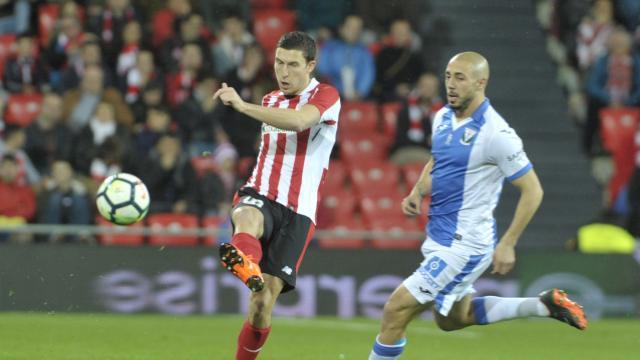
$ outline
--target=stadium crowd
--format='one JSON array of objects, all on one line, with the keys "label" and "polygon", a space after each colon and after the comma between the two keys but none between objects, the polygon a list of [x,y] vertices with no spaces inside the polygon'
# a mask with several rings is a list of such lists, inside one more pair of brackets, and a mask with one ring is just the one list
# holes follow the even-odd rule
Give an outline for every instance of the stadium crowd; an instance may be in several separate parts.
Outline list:
[{"label": "stadium crowd", "polygon": [[537,2],[538,18],[548,35],[547,49],[551,57],[558,65],[558,78],[567,95],[569,114],[582,129],[581,143],[584,154],[591,159],[594,178],[604,187],[604,219],[623,224],[634,237],[640,237],[640,52],[640,2],[633,0],[541,0]]},{"label": "stadium crowd", "polygon": [[[373,7],[365,0],[342,1],[230,0],[207,1],[171,0],[164,1],[92,0],[64,1],[0,0],[0,199],[0,226],[30,223],[55,224],[93,224],[96,220],[93,197],[102,179],[122,171],[138,175],[148,187],[152,198],[150,214],[184,214],[201,219],[227,216],[234,192],[250,174],[259,144],[260,124],[212,100],[211,95],[226,81],[247,101],[261,103],[263,95],[276,88],[271,69],[276,42],[282,33],[296,29],[310,32],[321,43],[316,77],[339,88],[343,104],[338,145],[323,192],[325,196],[318,217],[319,228],[372,228],[374,223],[384,230],[395,227],[420,231],[426,219],[407,220],[397,207],[405,186],[414,182],[428,156],[431,117],[442,106],[438,77],[432,73],[434,55],[423,42],[427,31],[420,20],[429,14],[422,1],[395,1]],[[394,242],[395,246],[417,247],[419,241]],[[43,237],[43,241],[83,238],[77,237]],[[346,246],[362,246],[358,241],[341,243]]]}]

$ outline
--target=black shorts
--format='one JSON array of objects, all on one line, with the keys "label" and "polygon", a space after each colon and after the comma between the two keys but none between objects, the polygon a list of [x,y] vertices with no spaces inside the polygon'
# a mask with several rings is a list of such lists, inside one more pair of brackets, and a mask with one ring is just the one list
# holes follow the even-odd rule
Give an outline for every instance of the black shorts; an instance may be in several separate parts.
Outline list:
[{"label": "black shorts", "polygon": [[259,264],[262,272],[282,279],[285,283],[282,293],[294,290],[296,282],[296,276],[306,250],[315,230],[315,226],[309,217],[299,214],[284,206],[261,195],[251,188],[243,188],[238,191],[234,209],[245,206],[253,207],[261,211],[264,217],[263,234],[260,240],[262,246],[263,256]]}]

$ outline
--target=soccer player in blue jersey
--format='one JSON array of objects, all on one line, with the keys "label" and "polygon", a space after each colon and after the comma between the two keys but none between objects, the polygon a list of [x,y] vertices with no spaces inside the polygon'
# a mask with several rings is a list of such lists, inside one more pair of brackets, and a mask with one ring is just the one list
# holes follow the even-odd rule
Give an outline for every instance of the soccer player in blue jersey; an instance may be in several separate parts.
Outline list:
[{"label": "soccer player in blue jersey", "polygon": [[[555,318],[582,330],[586,329],[587,321],[581,307],[569,299],[562,290],[550,289],[533,298],[505,298],[490,296],[472,298],[474,281],[493,263],[492,273],[507,274],[515,264],[515,244],[542,202],[543,190],[517,134],[496,111],[484,95],[489,77],[489,64],[483,56],[474,52],[464,52],[454,56],[447,65],[445,76],[448,105],[439,111],[434,118],[432,136],[432,156],[409,195],[402,202],[403,213],[414,216],[421,212],[420,205],[424,196],[431,194],[427,237],[422,246],[424,260],[415,272],[396,289],[385,304],[381,330],[375,341],[368,360],[397,359],[406,345],[405,330],[409,323],[422,312],[432,307],[437,325],[444,331],[451,331],[474,325],[483,325],[514,318],[535,316]],[[499,241],[493,216],[505,178],[520,190],[520,198],[510,226]]]}]

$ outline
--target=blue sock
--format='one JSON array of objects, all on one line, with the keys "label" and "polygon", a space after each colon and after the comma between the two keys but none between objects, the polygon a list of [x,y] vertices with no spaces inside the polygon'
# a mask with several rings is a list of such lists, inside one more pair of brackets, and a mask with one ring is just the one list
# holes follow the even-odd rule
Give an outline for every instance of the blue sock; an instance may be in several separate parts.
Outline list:
[{"label": "blue sock", "polygon": [[372,352],[370,353],[369,360],[394,360],[399,358],[402,353],[407,342],[405,338],[400,339],[398,342],[393,345],[387,345],[379,343],[378,337],[376,337],[373,348]]}]

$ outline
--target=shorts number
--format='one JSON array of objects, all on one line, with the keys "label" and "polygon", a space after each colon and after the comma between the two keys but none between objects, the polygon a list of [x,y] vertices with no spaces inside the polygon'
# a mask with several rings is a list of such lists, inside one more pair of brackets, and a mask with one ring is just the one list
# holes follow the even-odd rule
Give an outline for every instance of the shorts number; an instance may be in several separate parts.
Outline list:
[{"label": "shorts number", "polygon": [[262,208],[264,204],[263,200],[258,199],[250,197],[247,196],[247,197],[242,198],[241,202],[248,205],[252,205],[258,207],[258,208]]}]

